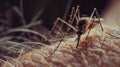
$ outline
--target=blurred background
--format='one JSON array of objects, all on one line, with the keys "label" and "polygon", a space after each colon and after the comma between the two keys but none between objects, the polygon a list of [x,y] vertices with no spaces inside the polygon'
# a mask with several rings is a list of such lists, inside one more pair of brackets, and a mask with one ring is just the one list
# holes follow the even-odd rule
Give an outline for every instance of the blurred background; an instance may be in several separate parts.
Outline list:
[{"label": "blurred background", "polygon": [[96,7],[97,8],[99,13],[102,15],[102,13],[110,1],[111,0],[0,0],[0,27],[3,22],[5,26],[9,24],[10,27],[17,27],[23,25],[24,23],[26,24],[30,23],[30,22],[35,20],[38,21],[36,20],[41,20],[43,22],[42,25],[43,26],[49,29],[51,29],[52,26],[54,21],[55,21],[57,17],[64,18],[62,19],[67,20],[69,17],[68,16],[71,11],[71,8],[74,6],[80,5],[80,11],[81,15],[86,14],[84,15],[90,16],[91,13],[93,9],[94,8]]},{"label": "blurred background", "polygon": [[[94,60],[91,65],[95,64],[95,66],[97,65],[97,64],[101,66],[98,67],[102,67],[101,65],[105,65],[107,66],[103,66],[103,67],[110,66],[117,67],[113,65],[120,65],[119,59],[120,53],[119,47],[120,37],[119,38],[120,24],[120,0],[0,0],[0,65],[5,62],[12,59],[23,55],[35,49],[41,49],[42,46],[49,45],[57,45],[53,43],[57,43],[60,41],[60,43],[66,39],[68,38],[63,37],[68,35],[68,37],[71,33],[75,34],[76,32],[70,30],[70,32],[66,32],[66,29],[64,32],[65,26],[62,26],[58,27],[53,31],[55,32],[51,32],[51,28],[53,27],[54,23],[58,17],[59,17],[66,21],[69,19],[69,16],[72,10],[72,7],[80,6],[80,16],[90,16],[93,10],[93,8],[97,8],[98,12],[100,15],[104,20],[102,23],[105,32],[103,32],[99,37],[97,36],[96,38],[96,34],[99,35],[100,32],[101,34],[101,28],[97,26],[95,27],[99,28],[90,33],[95,34],[95,37],[89,36],[91,37],[87,40],[91,43],[89,44],[94,46],[90,49],[88,50],[92,51],[89,59],[87,60],[95,59],[95,62],[94,64]],[[80,48],[80,51],[74,52],[73,50],[73,56],[79,60],[77,55],[85,56],[87,54],[83,55]],[[74,43],[78,42],[73,39],[75,38],[77,41],[76,37],[70,37],[68,40],[69,43],[74,46],[71,42],[76,42]],[[36,57],[38,57],[37,54],[40,54],[40,59],[42,54],[38,51],[31,54],[32,55],[31,58],[36,52]],[[110,37],[107,37],[106,34],[105,35],[106,31],[110,31]],[[84,65],[85,64],[88,57],[82,57],[85,61]],[[48,47],[46,48],[45,49],[45,54],[44,56],[49,54],[46,54],[46,50],[49,51]],[[103,58],[99,61],[98,61],[99,57],[99,52],[100,54],[100,58]],[[114,35],[113,33],[116,33],[118,30],[118,33]],[[94,56],[91,56],[93,52],[94,54],[95,52]],[[52,51],[55,47],[57,46],[53,46]],[[67,44],[67,42],[65,42],[65,47]],[[101,56],[102,54],[102,53],[106,56]],[[79,64],[81,62],[81,58],[80,56],[80,60]],[[97,46],[100,49],[96,49]],[[69,59],[69,57],[67,56],[65,57]],[[66,50],[69,52],[69,51],[67,48]],[[104,43],[103,40],[103,36],[104,38]],[[58,63],[54,62],[55,63],[58,65]],[[90,65],[88,62],[87,65]],[[70,47],[70,51],[71,53],[71,49]],[[98,32],[96,33],[95,33],[93,32]],[[100,46],[103,45],[103,47]],[[95,48],[95,49],[92,48],[96,47]],[[97,59],[98,62],[96,62]],[[95,67],[94,66],[90,66],[93,67]],[[109,26],[108,28],[106,27]],[[115,28],[113,29],[110,28]],[[76,52],[81,52],[79,53]],[[83,64],[83,59],[82,62]],[[77,66],[76,62],[75,63]],[[106,42],[105,40],[106,38]],[[98,57],[97,55],[98,53]]]}]

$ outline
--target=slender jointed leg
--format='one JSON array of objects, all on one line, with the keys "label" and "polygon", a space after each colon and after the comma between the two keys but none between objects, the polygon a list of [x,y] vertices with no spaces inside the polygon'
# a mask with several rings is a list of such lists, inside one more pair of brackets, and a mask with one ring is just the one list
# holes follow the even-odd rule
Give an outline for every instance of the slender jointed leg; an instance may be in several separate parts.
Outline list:
[{"label": "slender jointed leg", "polygon": [[[93,18],[95,11],[96,13],[96,8],[94,8],[92,14],[91,12],[91,16],[89,17]],[[91,30],[90,28],[87,34],[86,39],[86,41],[88,37]],[[93,22],[92,23],[93,25]]]},{"label": "slender jointed leg", "polygon": [[82,34],[82,31],[80,29],[77,33],[78,36],[77,41],[78,39],[76,47],[77,49],[80,42],[80,38]]},{"label": "slender jointed leg", "polygon": [[91,29],[90,28],[87,34],[86,39],[86,41],[90,33]]},{"label": "slender jointed leg", "polygon": [[[52,32],[59,21],[65,24],[69,27],[75,31],[79,31],[78,30],[68,23],[62,19],[61,18],[57,18],[57,19],[53,28],[52,27]],[[54,54],[61,44],[61,42],[64,40],[62,39],[58,45],[50,56],[52,56]],[[63,39],[65,37],[63,34]]]},{"label": "slender jointed leg", "polygon": [[52,56],[56,51],[59,47],[63,40],[64,39],[62,39],[57,46],[53,52],[50,56]]},{"label": "slender jointed leg", "polygon": [[[99,19],[100,20],[100,14],[99,16],[98,12],[96,8],[96,14]],[[103,32],[104,31],[101,21],[100,21],[100,25]]]},{"label": "slender jointed leg", "polygon": [[[104,31],[102,24],[100,20],[100,17],[96,8],[94,8],[92,14],[91,12],[91,16],[89,17],[94,18],[95,17],[94,14],[96,14],[96,17],[99,18],[99,21],[102,31]],[[86,39],[87,40],[89,34],[91,30],[91,28],[88,32]],[[92,24],[94,23],[93,21]]]},{"label": "slender jointed leg", "polygon": [[[99,16],[98,12],[96,8],[94,8],[92,14],[91,12],[91,17],[90,15],[91,19],[94,15],[95,13],[96,15],[96,17],[99,18],[100,21],[100,14]],[[99,20],[102,31],[104,31],[101,21],[100,22]]]},{"label": "slender jointed leg", "polygon": [[80,36],[78,36],[78,37],[77,41],[78,39],[76,47],[77,49],[80,42]]},{"label": "slender jointed leg", "polygon": [[51,29],[53,30],[57,24],[58,22],[59,21],[65,24],[72,29],[77,32],[78,30],[74,27],[62,19],[61,18],[57,18],[57,22],[56,20],[54,27]]}]

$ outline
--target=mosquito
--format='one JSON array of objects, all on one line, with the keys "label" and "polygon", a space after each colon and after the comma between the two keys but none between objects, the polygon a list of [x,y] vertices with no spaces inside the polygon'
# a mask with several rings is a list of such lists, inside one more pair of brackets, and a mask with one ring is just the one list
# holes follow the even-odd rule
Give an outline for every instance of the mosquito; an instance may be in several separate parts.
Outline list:
[{"label": "mosquito", "polygon": [[[51,28],[51,32],[54,31],[55,27],[57,27],[60,29],[58,30],[62,31],[59,27],[61,25],[58,26],[59,21],[60,22],[66,24],[68,26],[67,31],[71,29],[72,29],[76,32],[78,37],[77,38],[77,43],[76,48],[78,48],[80,41],[81,35],[85,34],[88,30],[88,32],[87,35],[85,39],[87,40],[88,37],[91,30],[92,29],[98,24],[100,24],[102,32],[103,31],[104,31],[103,27],[101,22],[103,21],[103,17],[102,19],[98,13],[97,9],[95,7],[93,10],[90,16],[91,17],[80,17],[79,6],[77,6],[76,9],[73,7],[70,15],[70,19],[67,21],[64,20],[60,18],[56,18],[58,19],[56,20],[54,25],[52,29]],[[63,39],[59,42],[59,43],[54,51],[51,55],[53,55],[59,47],[61,43],[63,40]],[[73,24],[74,20],[76,20],[76,25],[78,26],[74,27]],[[65,36],[63,36],[64,39]],[[87,46],[86,47],[87,49]]]}]

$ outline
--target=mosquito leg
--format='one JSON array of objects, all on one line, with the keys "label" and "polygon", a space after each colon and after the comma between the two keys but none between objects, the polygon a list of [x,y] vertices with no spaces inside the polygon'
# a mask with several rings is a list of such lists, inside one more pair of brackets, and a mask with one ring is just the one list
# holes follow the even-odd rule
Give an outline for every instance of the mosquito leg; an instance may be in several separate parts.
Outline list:
[{"label": "mosquito leg", "polygon": [[76,48],[78,48],[80,41],[80,36],[78,36],[78,37],[77,41],[78,39],[77,43]]},{"label": "mosquito leg", "polygon": [[57,46],[53,52],[50,56],[52,56],[57,50],[60,46],[63,40],[64,39],[62,39]]},{"label": "mosquito leg", "polygon": [[86,41],[88,37],[91,30],[90,28],[87,34],[86,39]]},{"label": "mosquito leg", "polygon": [[77,6],[76,10],[71,21],[72,23],[76,17],[79,10],[79,6]]},{"label": "mosquito leg", "polygon": [[82,34],[82,31],[80,29],[77,33],[78,37],[77,41],[78,39],[76,47],[77,49],[80,42],[80,38]]},{"label": "mosquito leg", "polygon": [[96,12],[97,18],[99,18],[100,24],[102,31],[104,31],[102,24],[100,20],[100,17],[96,8],[94,8],[92,14],[91,12],[91,17],[90,15],[91,19]]},{"label": "mosquito leg", "polygon": [[80,13],[79,10],[77,16],[78,14],[78,19],[80,22]]},{"label": "mosquito leg", "polygon": [[79,19],[76,15],[76,19],[77,23],[79,23]]},{"label": "mosquito leg", "polygon": [[[71,14],[70,21],[69,19],[69,24],[71,24],[71,26],[76,18],[78,23],[78,20],[79,22],[77,15],[79,11],[79,7],[78,5],[75,11],[73,7],[73,10]],[[69,27],[68,30],[70,29]]]},{"label": "mosquito leg", "polygon": [[94,8],[92,13],[91,14],[90,18],[91,17],[92,18],[96,10],[96,8]]},{"label": "mosquito leg", "polygon": [[59,20],[58,18],[55,22],[55,24],[51,30],[51,32],[53,32],[56,26],[64,38],[64,34],[60,27],[59,27],[57,23],[59,22]]},{"label": "mosquito leg", "polygon": [[[73,29],[73,30],[77,32],[78,30],[74,27],[62,19],[61,18],[57,18],[57,19],[53,28],[52,29],[53,31],[55,27],[59,21],[60,21],[65,24],[69,27]],[[52,56],[56,51],[59,47],[61,43],[63,40],[63,39],[62,39],[58,45],[50,56]],[[65,36],[62,37],[64,38]]]},{"label": "mosquito leg", "polygon": [[57,25],[58,30],[59,30],[62,35],[63,38],[65,35],[61,28]]},{"label": "mosquito leg", "polygon": [[100,25],[103,32],[104,30],[102,24],[100,20],[100,17],[96,8],[96,14],[99,19],[100,23]]},{"label": "mosquito leg", "polygon": [[[75,12],[75,8],[73,6],[72,9],[70,16],[69,14],[70,20],[69,18],[68,23],[72,25],[74,23],[71,22]],[[67,32],[72,28],[70,28],[68,26],[67,31]]]},{"label": "mosquito leg", "polygon": [[53,31],[56,25],[57,25],[58,21],[60,21],[65,24],[72,29],[77,32],[78,30],[74,27],[62,19],[61,18],[57,18],[57,19],[53,28],[52,29]]},{"label": "mosquito leg", "polygon": [[76,15],[76,20],[78,24],[80,20],[80,16],[79,7]]},{"label": "mosquito leg", "polygon": [[[93,17],[95,12],[96,12],[96,8],[94,8],[92,13],[91,14],[90,18],[91,17],[92,18]],[[86,41],[91,30],[90,28],[86,37]],[[92,24],[93,26],[93,21]]]},{"label": "mosquito leg", "polygon": [[59,20],[58,18],[55,22],[54,26],[52,27],[51,32],[54,30],[57,25],[57,24]]},{"label": "mosquito leg", "polygon": [[[79,21],[79,17],[77,17],[78,15],[79,10],[79,6],[77,6],[76,10],[73,6],[72,11],[70,16],[70,20],[67,22],[72,25],[75,19],[76,19],[78,23]],[[67,33],[70,29],[71,28],[67,28]]]},{"label": "mosquito leg", "polygon": [[60,19],[58,20],[65,24],[72,29],[77,32],[78,30],[74,27],[62,19],[61,18],[57,18]]},{"label": "mosquito leg", "polygon": [[68,22],[71,24],[71,21],[73,16],[75,12],[75,8],[73,6],[72,8],[72,12],[71,10],[70,18]]}]

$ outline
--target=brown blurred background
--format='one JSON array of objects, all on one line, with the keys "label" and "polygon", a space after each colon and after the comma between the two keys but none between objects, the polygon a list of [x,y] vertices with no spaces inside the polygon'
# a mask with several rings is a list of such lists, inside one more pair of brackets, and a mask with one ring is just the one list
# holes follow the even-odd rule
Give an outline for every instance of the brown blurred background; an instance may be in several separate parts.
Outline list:
[{"label": "brown blurred background", "polygon": [[[0,22],[8,21],[6,23],[10,24],[12,28],[13,27],[16,27],[22,25],[21,20],[20,16],[13,10],[11,9],[14,7],[18,7],[19,9],[19,10],[23,11],[23,13],[24,19],[26,23],[29,23],[36,13],[40,12],[40,14],[38,18],[37,19],[37,20],[41,20],[43,21],[42,25],[50,29],[52,27],[53,23],[56,19],[58,17],[65,19],[68,19],[68,16],[70,12],[72,7],[78,5],[80,5],[80,11],[81,15],[86,14],[84,15],[90,16],[90,14],[95,6],[97,8],[99,13],[101,14],[102,13],[109,2],[111,0],[0,0]],[[23,6],[22,10],[20,9],[21,5]]]}]

